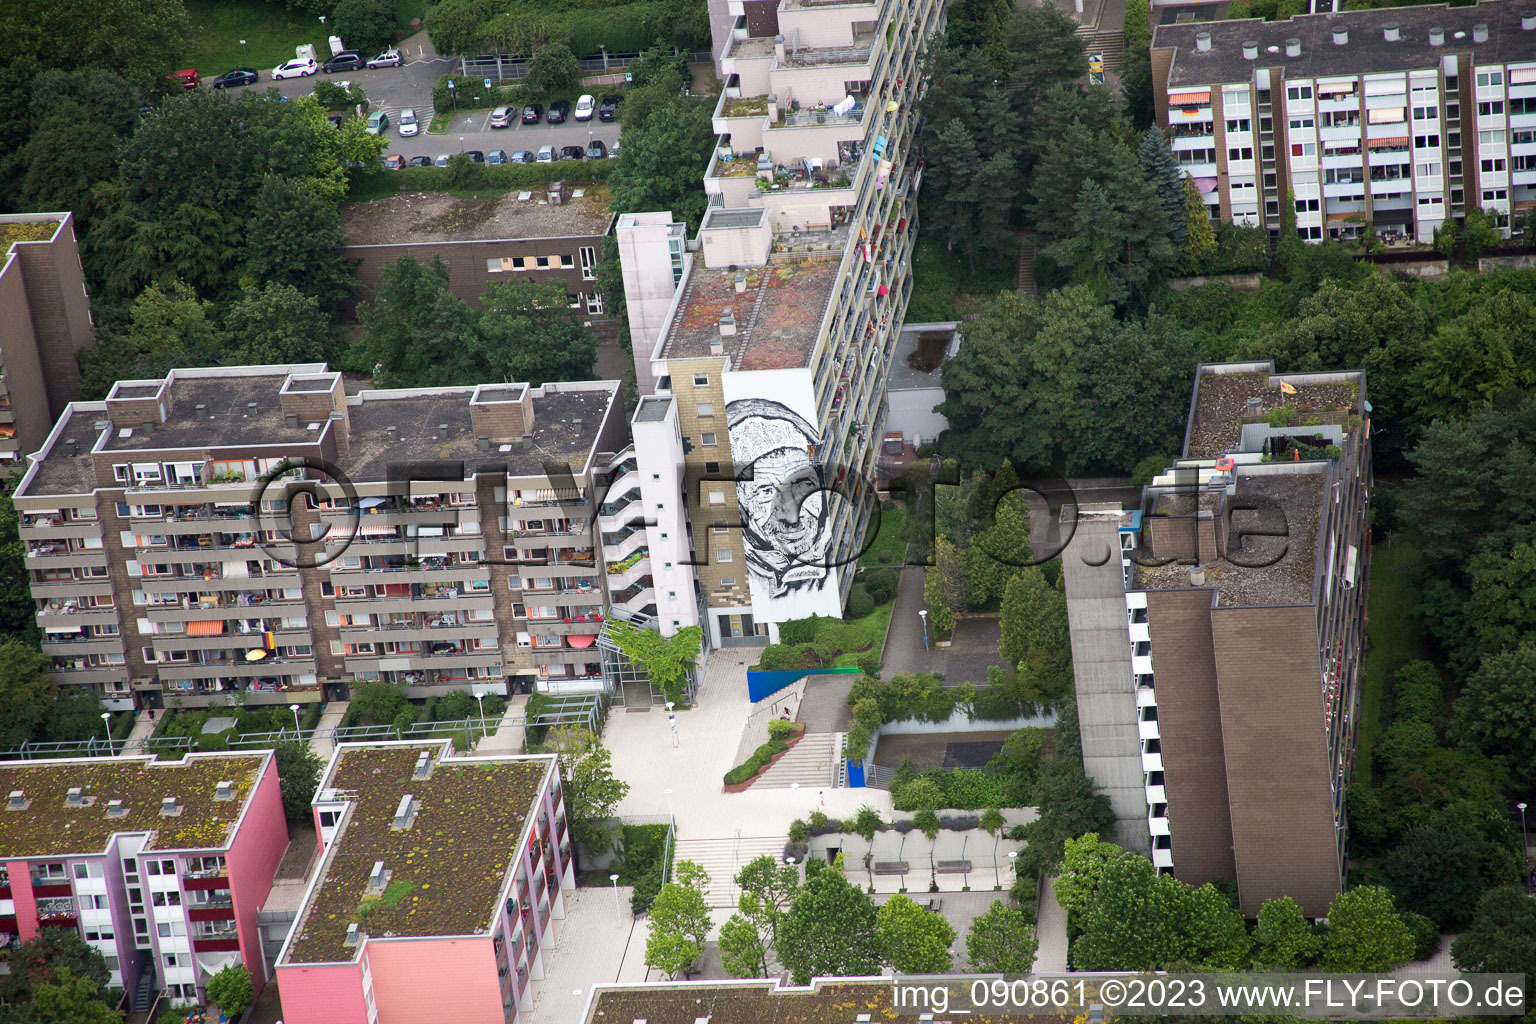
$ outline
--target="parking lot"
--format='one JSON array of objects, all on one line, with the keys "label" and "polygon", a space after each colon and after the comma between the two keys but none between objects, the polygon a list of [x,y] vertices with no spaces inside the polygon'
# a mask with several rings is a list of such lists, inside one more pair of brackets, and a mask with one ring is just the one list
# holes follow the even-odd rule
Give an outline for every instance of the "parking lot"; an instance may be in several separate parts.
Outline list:
[{"label": "parking lot", "polygon": [[[433,115],[432,90],[439,77],[457,71],[460,63],[455,59],[416,56],[408,46],[401,49],[408,62],[402,67],[377,69],[272,81],[270,68],[260,68],[261,79],[253,88],[264,91],[274,87],[283,95],[293,97],[310,95],[320,80],[360,84],[371,105],[370,111],[383,110],[389,117],[387,154],[434,156],[472,150],[489,151],[493,149],[537,151],[542,145],[586,147],[591,138],[603,141],[609,149],[620,139],[620,125],[616,122],[578,122],[570,118],[563,124],[521,125],[514,115],[512,127],[494,130],[489,127],[490,110],[478,110],[455,114],[446,134],[432,135],[425,130]],[[422,127],[415,137],[401,138],[398,132],[399,110],[413,108]]]}]

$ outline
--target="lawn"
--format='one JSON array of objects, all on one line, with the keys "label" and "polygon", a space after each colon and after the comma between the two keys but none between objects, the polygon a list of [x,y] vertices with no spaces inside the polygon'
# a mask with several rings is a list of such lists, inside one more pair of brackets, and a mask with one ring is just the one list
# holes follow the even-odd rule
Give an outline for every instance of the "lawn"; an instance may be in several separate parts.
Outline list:
[{"label": "lawn", "polygon": [[940,240],[920,232],[913,253],[913,290],[905,318],[908,323],[943,322],[960,319],[965,313],[980,312],[996,294],[1017,287],[1017,267],[1010,259],[992,267],[979,265],[974,276],[964,255],[947,250]]},{"label": "lawn", "polygon": [[890,566],[901,566],[906,546],[906,508],[898,506],[888,508],[882,508],[880,512],[878,532],[859,559],[860,568]]},{"label": "lawn", "polygon": [[[307,43],[314,45],[317,56],[328,55],[327,34],[317,17],[262,0],[185,0],[192,25],[185,56],[179,66],[197,67],[205,78],[210,78],[238,66],[254,67],[262,73],[261,84],[268,82],[270,69],[294,57],[296,46]],[[247,40],[243,50],[240,39]]]},{"label": "lawn", "polygon": [[864,641],[860,649],[837,655],[832,662],[833,667],[858,667],[858,661],[873,653],[877,660],[882,655],[884,641],[894,602],[877,606],[868,616],[845,623],[847,631],[844,635],[846,641],[856,636]]},{"label": "lawn", "polygon": [[1419,550],[1399,535],[1373,549],[1370,566],[1367,617],[1368,650],[1365,655],[1365,670],[1355,764],[1370,772],[1372,748],[1384,729],[1383,708],[1392,676],[1406,662],[1427,656],[1426,647],[1415,617],[1418,597],[1413,578],[1422,560]]}]

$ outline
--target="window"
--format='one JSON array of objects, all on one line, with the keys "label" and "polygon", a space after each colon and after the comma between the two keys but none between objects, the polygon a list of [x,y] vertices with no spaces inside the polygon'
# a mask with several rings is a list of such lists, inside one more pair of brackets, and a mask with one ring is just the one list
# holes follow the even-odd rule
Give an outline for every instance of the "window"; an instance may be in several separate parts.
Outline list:
[{"label": "window", "polygon": [[1506,169],[1506,160],[1502,158],[1495,159],[1484,159],[1480,161],[1480,166],[1481,172],[1485,174],[1492,173],[1503,173]]},{"label": "window", "polygon": [[119,958],[114,955],[105,955],[104,958],[106,965],[111,972],[115,972],[119,970]]},{"label": "window", "polygon": [[1289,121],[1289,129],[1293,131],[1300,130],[1311,130],[1314,126],[1314,120],[1310,117],[1302,117],[1298,118],[1291,118]]},{"label": "window", "polygon": [[1423,162],[1415,165],[1415,174],[1420,177],[1428,177],[1437,175],[1439,172],[1439,165],[1432,162]]},{"label": "window", "polygon": [[1306,157],[1315,157],[1316,153],[1316,143],[1294,143],[1291,147],[1291,155],[1293,158]]},{"label": "window", "polygon": [[88,865],[84,863],[78,863],[73,866],[74,876],[77,879],[85,879],[89,877]]},{"label": "window", "polygon": [[1312,97],[1312,86],[1291,86],[1287,88],[1287,101],[1310,100]]},{"label": "window", "polygon": [[1480,149],[1495,147],[1503,148],[1505,141],[1505,134],[1502,130],[1478,131],[1478,144]]},{"label": "window", "polygon": [[701,446],[717,446],[717,434],[713,432],[706,432],[701,435]]},{"label": "window", "polygon": [[1492,71],[1490,72],[1478,72],[1476,75],[1476,83],[1479,88],[1490,86],[1501,86],[1503,83],[1503,71]]},{"label": "window", "polygon": [[1412,117],[1416,120],[1425,120],[1432,121],[1437,119],[1438,115],[1438,108],[1434,106],[1421,106],[1412,108]]},{"label": "window", "polygon": [[579,247],[579,255],[583,280],[595,280],[596,251],[594,247],[588,246]]},{"label": "window", "polygon": [[733,554],[729,548],[719,548],[717,551],[717,562],[722,563],[729,563],[733,561]]},{"label": "window", "polygon": [[1510,101],[1510,111],[1511,115],[1518,115],[1536,113],[1536,97],[1527,97],[1523,98],[1512,98]]},{"label": "window", "polygon": [[696,415],[701,418],[710,418],[714,416],[713,403],[698,403]]},{"label": "window", "polygon": [[1248,118],[1226,119],[1226,131],[1230,133],[1241,133],[1251,131],[1251,120]]},{"label": "window", "polygon": [[1309,212],[1317,212],[1319,209],[1319,200],[1315,199],[1304,199],[1295,201],[1296,212],[1300,213]]},{"label": "window", "polygon": [[604,313],[604,303],[602,297],[599,293],[594,292],[584,296],[585,300],[587,315],[600,315]]},{"label": "window", "polygon": [[694,386],[708,386],[710,381],[708,374],[693,374],[693,382]]},{"label": "window", "polygon": [[1422,135],[1414,137],[1414,148],[1418,149],[1433,148],[1438,148],[1440,144],[1440,139],[1438,135]]},{"label": "window", "polygon": [[535,258],[535,266],[539,269],[548,269],[550,266],[550,258],[547,256],[539,256]]},{"label": "window", "polygon": [[114,464],[113,471],[114,480],[118,482],[126,482],[128,478],[129,465],[125,464]]},{"label": "window", "polygon": [[1253,151],[1251,147],[1239,147],[1229,149],[1228,154],[1229,161],[1249,160],[1253,160]]},{"label": "window", "polygon": [[322,828],[328,828],[333,827],[338,823],[341,812],[332,810],[323,810],[318,813],[319,823]]},{"label": "window", "polygon": [[1484,203],[1499,202],[1507,199],[1507,190],[1503,189],[1495,189],[1482,191],[1482,198]]},{"label": "window", "polygon": [[1504,103],[1501,101],[1490,101],[1477,103],[1477,115],[1481,117],[1485,116],[1502,115],[1504,111]]},{"label": "window", "polygon": [[153,892],[152,897],[154,906],[160,907],[181,905],[181,892],[171,891],[169,892]]},{"label": "window", "polygon": [[725,501],[724,491],[710,491],[708,494],[708,503],[715,506],[724,505]]},{"label": "window", "polygon": [[736,578],[732,577],[723,577],[721,580],[721,588],[730,588],[736,586]]}]

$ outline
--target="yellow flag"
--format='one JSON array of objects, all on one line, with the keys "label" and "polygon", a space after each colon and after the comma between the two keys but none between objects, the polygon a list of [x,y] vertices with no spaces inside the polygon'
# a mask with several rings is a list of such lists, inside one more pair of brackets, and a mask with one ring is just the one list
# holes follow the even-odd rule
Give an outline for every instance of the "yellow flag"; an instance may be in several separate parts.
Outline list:
[{"label": "yellow flag", "polygon": [[1281,381],[1279,387],[1283,394],[1289,395],[1293,395],[1297,394],[1297,388],[1287,382]]}]

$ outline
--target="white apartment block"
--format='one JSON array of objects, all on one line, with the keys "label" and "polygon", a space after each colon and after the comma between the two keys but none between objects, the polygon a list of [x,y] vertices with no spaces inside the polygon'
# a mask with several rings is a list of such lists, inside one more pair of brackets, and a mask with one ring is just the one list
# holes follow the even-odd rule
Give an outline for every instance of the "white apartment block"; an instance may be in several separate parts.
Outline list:
[{"label": "white apartment block", "polygon": [[[696,238],[687,240],[665,214],[621,218],[617,226],[639,381],[655,381],[633,423],[641,469],[642,509],[629,513],[652,530],[658,626],[666,634],[702,618],[710,646],[774,639],[777,623],[813,614],[838,615],[852,581],[886,417],[885,384],[911,285],[909,265],[921,172],[915,152],[920,53],[944,23],[939,0],[842,2],[728,0],[729,38],[720,40],[723,91],[713,116],[718,145],[704,179],[711,201]],[[654,316],[662,294],[669,300],[660,320]]]},{"label": "white apartment block", "polygon": [[1510,218],[1536,205],[1536,12],[1510,0],[1486,0],[1469,7],[1425,6],[1297,16],[1281,23],[1252,20],[1157,25],[1153,35],[1152,62],[1158,121],[1168,132],[1179,164],[1199,185],[1214,220],[1266,228],[1277,236],[1289,193],[1299,236],[1314,241],[1355,238],[1368,228],[1428,243],[1441,225],[1479,207],[1507,234]]}]

